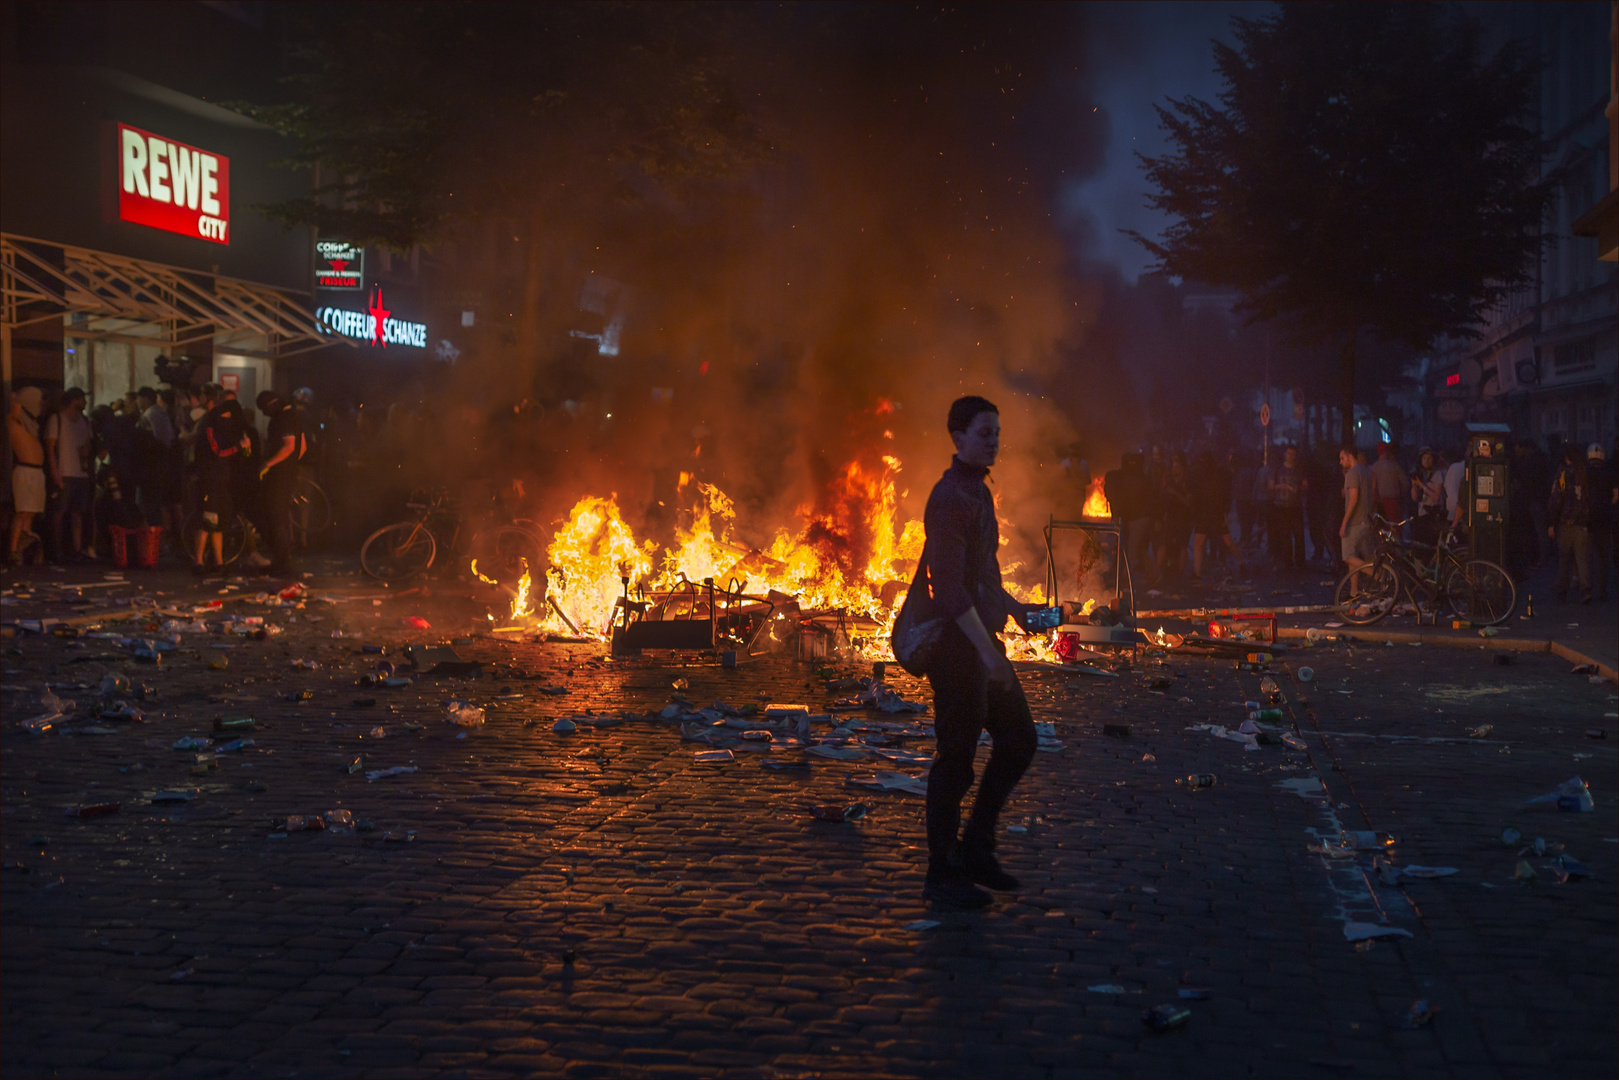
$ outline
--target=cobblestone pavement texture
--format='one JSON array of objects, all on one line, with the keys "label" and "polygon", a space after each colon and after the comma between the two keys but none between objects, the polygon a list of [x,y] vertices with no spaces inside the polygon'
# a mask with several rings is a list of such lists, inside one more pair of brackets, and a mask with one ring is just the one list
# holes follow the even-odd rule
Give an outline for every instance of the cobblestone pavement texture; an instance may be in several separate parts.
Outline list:
[{"label": "cobblestone pavement texture", "polygon": [[[194,633],[156,669],[127,661],[114,641],[23,633],[5,640],[0,768],[0,1026],[4,1076],[798,1076],[1576,1076],[1613,1075],[1619,1055],[1619,859],[1613,691],[1544,653],[1501,666],[1489,652],[1361,644],[1293,652],[1278,672],[1304,751],[1271,745],[1253,752],[1191,725],[1240,723],[1261,679],[1222,660],[1176,654],[1108,679],[1045,671],[1023,675],[1038,721],[1054,723],[1061,751],[1040,754],[1003,818],[1002,859],[1025,885],[982,914],[929,914],[919,899],[925,859],[919,797],[851,788],[846,776],[890,763],[816,760],[808,772],[771,772],[763,750],[722,765],[699,765],[676,724],[645,718],[559,736],[555,717],[663,709],[678,678],[693,701],[826,703],[831,697],[812,666],[777,657],[729,670],[702,658],[608,659],[597,646],[473,641],[457,651],[486,665],[479,681],[423,678],[404,688],[355,686],[376,660],[361,643],[442,642],[482,615],[463,595],[365,600],[379,591],[352,578],[315,579],[315,590],[345,601],[268,614],[287,631],[264,642]],[[47,682],[94,684],[111,670],[158,688],[144,722],[93,735],[92,689],[64,691],[82,710],[43,737],[20,730]],[[1393,864],[1456,867],[1453,877],[1376,885],[1368,854],[1342,860],[1309,850],[1343,829],[1393,833]],[[256,717],[255,743],[200,777],[174,740],[241,712]],[[376,828],[276,835],[273,820],[342,808]],[[1521,807],[1577,773],[1591,783],[1595,813]],[[465,733],[444,723],[442,701],[459,694],[490,708],[488,724]],[[7,620],[74,613],[47,588],[7,602]],[[142,580],[165,601],[211,599],[216,588],[162,573]],[[1141,1012],[1167,1002],[1192,1011],[1180,1029],[1150,1033]],[[865,818],[835,826],[809,817],[812,804],[869,804]],[[1355,947],[1345,923],[1382,921],[1409,934]],[[1555,883],[1558,844],[1589,867],[1590,879]],[[373,781],[345,769],[358,756],[366,769],[413,764],[420,771]],[[1541,837],[1552,846],[1520,856],[1538,873],[1530,885],[1513,881],[1520,849]],[[118,814],[75,820],[66,807],[118,801]],[[196,787],[192,804],[151,805],[150,794]],[[1325,801],[1278,784],[1321,780]],[[1423,1023],[1405,1020],[1419,998],[1438,1010]],[[399,629],[400,616],[421,614],[436,630]],[[923,684],[896,674],[899,691],[925,700]],[[1212,789],[1176,783],[1195,773],[1217,774]],[[1103,736],[1103,723],[1129,725],[1128,739]]]}]

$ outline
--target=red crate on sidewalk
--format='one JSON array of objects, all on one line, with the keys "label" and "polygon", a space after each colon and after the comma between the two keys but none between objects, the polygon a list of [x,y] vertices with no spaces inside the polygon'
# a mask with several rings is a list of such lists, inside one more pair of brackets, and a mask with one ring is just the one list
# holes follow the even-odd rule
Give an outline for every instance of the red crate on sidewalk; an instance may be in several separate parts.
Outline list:
[{"label": "red crate on sidewalk", "polygon": [[113,525],[109,527],[114,566],[126,569],[131,563],[132,546],[135,566],[147,568],[156,567],[159,558],[162,530],[162,526],[143,526],[131,529]]}]

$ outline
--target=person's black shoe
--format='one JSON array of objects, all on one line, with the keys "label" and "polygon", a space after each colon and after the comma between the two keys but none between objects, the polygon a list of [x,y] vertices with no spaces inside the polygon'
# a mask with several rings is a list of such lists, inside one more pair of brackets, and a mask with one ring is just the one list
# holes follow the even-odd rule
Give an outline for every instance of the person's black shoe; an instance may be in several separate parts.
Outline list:
[{"label": "person's black shoe", "polygon": [[1019,880],[1006,872],[991,851],[964,847],[962,851],[965,872],[971,883],[998,891],[1015,891],[1021,888]]},{"label": "person's black shoe", "polygon": [[939,910],[973,911],[985,908],[994,901],[990,893],[976,886],[963,871],[953,868],[942,870],[929,869],[923,890],[923,898],[933,908]]}]

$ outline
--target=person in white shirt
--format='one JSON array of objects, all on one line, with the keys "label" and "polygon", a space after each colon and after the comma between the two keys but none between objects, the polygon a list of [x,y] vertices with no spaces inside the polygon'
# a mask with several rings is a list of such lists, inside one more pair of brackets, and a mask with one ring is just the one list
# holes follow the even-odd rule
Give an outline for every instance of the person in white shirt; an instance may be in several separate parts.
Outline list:
[{"label": "person in white shirt", "polygon": [[[86,395],[79,387],[70,387],[64,393],[57,411],[48,418],[43,432],[47,470],[55,492],[55,503],[50,518],[55,544],[55,556],[58,561],[93,557],[93,531],[84,528],[92,513],[93,489],[90,468],[92,449],[91,425],[85,415]],[[63,524],[71,525],[71,547],[64,545]]]}]

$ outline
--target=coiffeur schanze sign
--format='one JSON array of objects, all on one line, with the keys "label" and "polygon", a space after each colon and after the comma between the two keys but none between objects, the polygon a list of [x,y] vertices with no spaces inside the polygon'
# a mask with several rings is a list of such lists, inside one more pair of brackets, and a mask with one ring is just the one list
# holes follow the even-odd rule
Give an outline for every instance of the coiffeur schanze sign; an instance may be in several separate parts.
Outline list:
[{"label": "coiffeur schanze sign", "polygon": [[229,245],[229,158],[120,123],[117,127],[118,216],[120,220],[213,242]]}]

